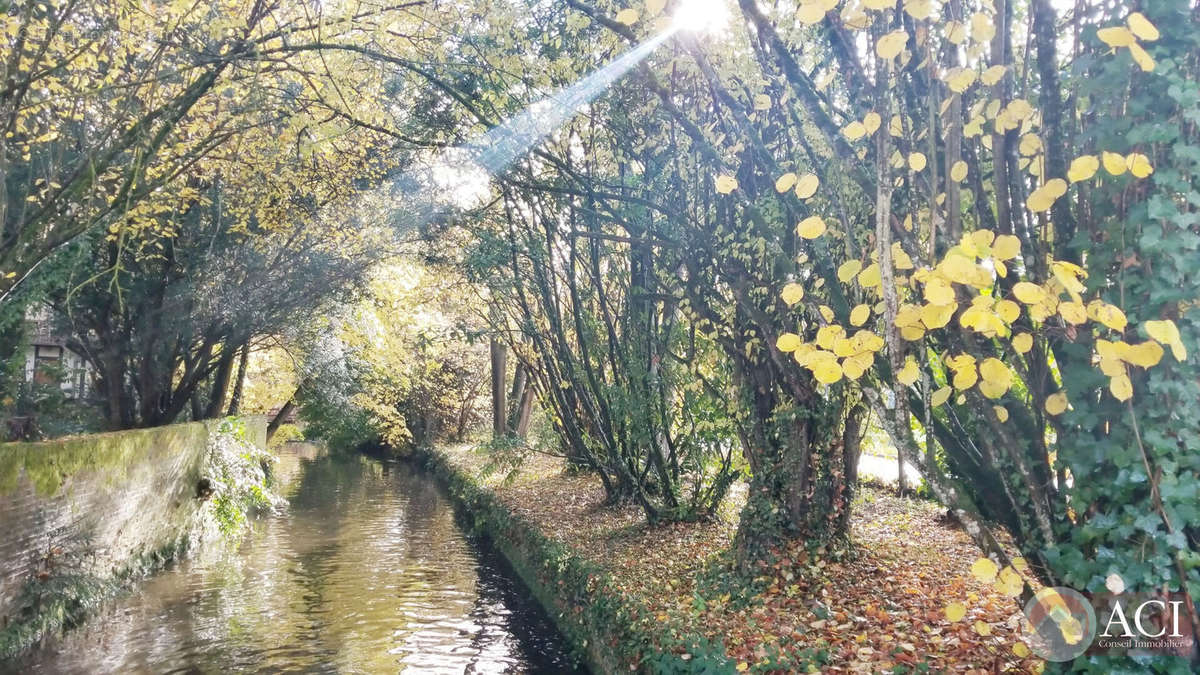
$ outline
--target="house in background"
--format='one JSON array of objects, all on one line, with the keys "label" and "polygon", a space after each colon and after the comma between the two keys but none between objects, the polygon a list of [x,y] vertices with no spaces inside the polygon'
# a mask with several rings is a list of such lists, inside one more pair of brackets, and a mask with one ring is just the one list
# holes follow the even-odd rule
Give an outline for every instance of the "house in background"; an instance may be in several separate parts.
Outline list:
[{"label": "house in background", "polygon": [[32,307],[26,316],[28,345],[26,353],[25,372],[25,381],[37,384],[50,384],[57,378],[61,378],[59,383],[67,398],[78,399],[83,398],[89,393],[94,373],[92,366],[78,353],[68,347],[66,333],[58,329],[53,313],[47,306]]}]

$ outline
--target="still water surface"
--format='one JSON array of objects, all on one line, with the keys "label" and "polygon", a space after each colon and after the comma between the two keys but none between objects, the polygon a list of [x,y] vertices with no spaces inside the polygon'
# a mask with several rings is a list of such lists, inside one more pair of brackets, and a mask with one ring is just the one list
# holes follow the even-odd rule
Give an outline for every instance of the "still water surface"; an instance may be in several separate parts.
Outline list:
[{"label": "still water surface", "polygon": [[20,673],[212,673],[223,672],[434,673],[575,672],[560,635],[495,551],[466,537],[454,520],[452,508],[430,478],[401,463],[353,455],[305,456],[305,446],[290,446],[278,468],[287,485],[289,509],[258,521],[237,550],[208,552],[147,579],[88,624],[36,653],[18,667]]}]

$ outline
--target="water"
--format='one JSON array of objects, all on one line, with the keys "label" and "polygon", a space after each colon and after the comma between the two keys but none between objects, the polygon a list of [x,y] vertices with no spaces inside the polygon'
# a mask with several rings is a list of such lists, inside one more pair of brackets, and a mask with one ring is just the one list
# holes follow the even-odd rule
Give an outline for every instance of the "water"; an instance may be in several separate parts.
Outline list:
[{"label": "water", "polygon": [[289,479],[289,510],[257,521],[241,546],[198,556],[147,579],[84,626],[36,652],[18,666],[18,673],[216,673],[220,672],[435,673],[573,672],[574,667],[560,635],[496,552],[467,538],[454,521],[451,506],[430,478],[401,463],[358,456],[331,455],[305,459],[293,453],[281,461],[280,474]]}]

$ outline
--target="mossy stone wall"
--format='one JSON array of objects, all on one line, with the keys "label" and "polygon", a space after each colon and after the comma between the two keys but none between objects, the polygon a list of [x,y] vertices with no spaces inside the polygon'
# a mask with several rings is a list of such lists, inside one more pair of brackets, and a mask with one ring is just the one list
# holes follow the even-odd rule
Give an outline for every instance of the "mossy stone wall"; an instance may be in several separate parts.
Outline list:
[{"label": "mossy stone wall", "polygon": [[[25,603],[32,583],[50,588],[67,575],[101,581],[117,579],[156,567],[186,548],[202,502],[196,495],[210,431],[208,424],[197,422],[146,429],[81,436],[42,442],[0,444],[0,631],[34,619]],[[265,446],[265,417],[246,417],[247,440]]]}]

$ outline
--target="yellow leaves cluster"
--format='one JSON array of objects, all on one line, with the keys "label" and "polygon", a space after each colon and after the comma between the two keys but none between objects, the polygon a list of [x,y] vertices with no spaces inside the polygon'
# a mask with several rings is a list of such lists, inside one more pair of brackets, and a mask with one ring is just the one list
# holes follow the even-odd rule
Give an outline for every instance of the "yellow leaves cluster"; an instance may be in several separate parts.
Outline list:
[{"label": "yellow leaves cluster", "polygon": [[1139,38],[1149,42],[1156,41],[1160,35],[1158,30],[1145,16],[1138,12],[1132,12],[1127,19],[1126,26],[1116,26],[1104,28],[1097,31],[1097,37],[1106,44],[1114,49],[1128,48],[1135,63],[1144,71],[1148,72],[1153,71],[1156,65],[1154,60],[1139,43]]},{"label": "yellow leaves cluster", "polygon": [[873,363],[875,355],[885,344],[882,338],[868,330],[860,330],[849,337],[843,327],[836,324],[828,324],[820,327],[813,342],[805,342],[800,336],[793,333],[785,333],[777,339],[776,346],[780,351],[791,354],[798,363],[811,371],[815,379],[824,384],[834,384],[844,377],[851,380],[859,378]]},{"label": "yellow leaves cluster", "polygon": [[866,114],[861,121],[853,121],[846,125],[842,130],[842,134],[850,141],[855,141],[874,134],[879,128],[882,122],[882,118],[878,113],[871,111]]},{"label": "yellow leaves cluster", "polygon": [[1044,184],[1033,191],[1027,199],[1026,205],[1031,211],[1038,212],[1049,210],[1055,201],[1067,192],[1067,182],[1060,178],[1055,178],[1048,181]]}]

